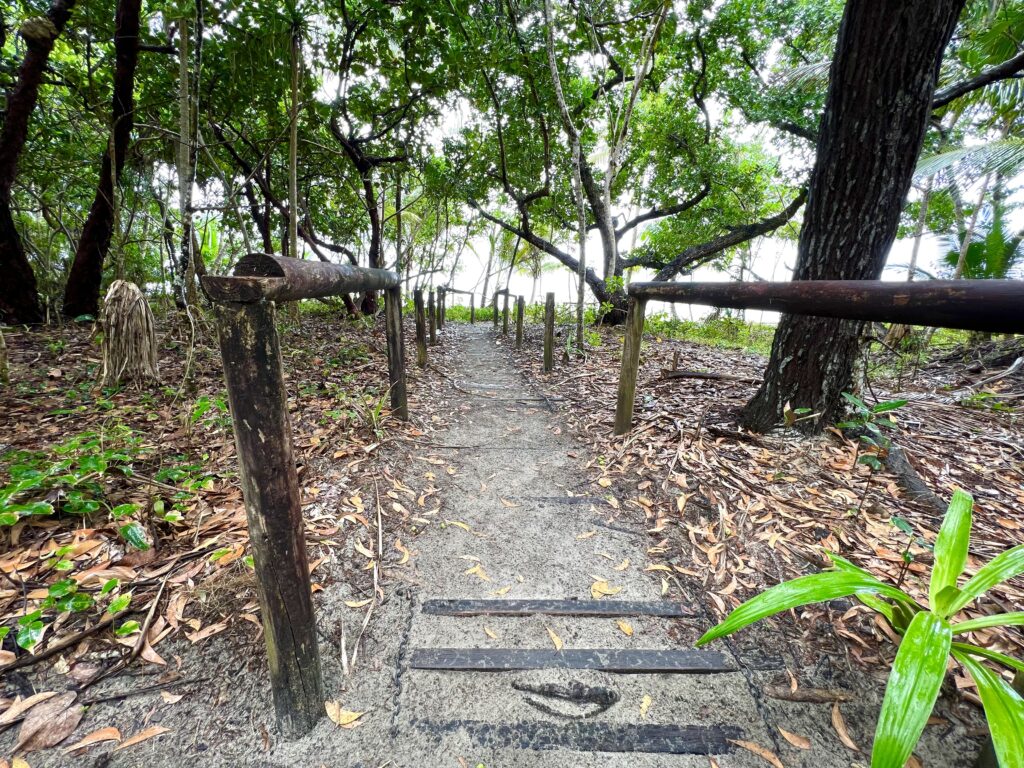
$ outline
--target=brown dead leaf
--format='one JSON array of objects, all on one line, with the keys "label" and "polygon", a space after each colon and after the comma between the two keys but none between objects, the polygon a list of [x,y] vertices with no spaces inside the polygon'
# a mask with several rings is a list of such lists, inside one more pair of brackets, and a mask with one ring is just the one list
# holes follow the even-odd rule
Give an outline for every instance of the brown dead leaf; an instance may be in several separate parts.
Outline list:
[{"label": "brown dead leaf", "polygon": [[831,720],[841,742],[848,748],[859,753],[859,748],[850,736],[838,702],[833,704]]},{"label": "brown dead leaf", "polygon": [[602,476],[597,481],[598,485],[604,488],[608,488],[612,485],[612,481],[608,477]]},{"label": "brown dead leaf", "polygon": [[615,566],[614,570],[619,572],[624,571],[629,568],[630,562],[630,558],[625,558],[622,562]]},{"label": "brown dead leaf", "polygon": [[649,695],[645,694],[642,698],[639,709],[640,717],[645,718],[653,702],[652,697]]},{"label": "brown dead leaf", "polygon": [[556,650],[561,651],[563,648],[563,642],[556,632],[549,627],[545,627],[553,643]]},{"label": "brown dead leaf", "polygon": [[26,753],[55,746],[69,736],[77,726],[83,717],[84,709],[81,705],[76,704],[77,694],[72,691],[55,697],[33,707],[27,714],[19,732],[18,739],[13,751],[17,753]]},{"label": "brown dead leaf", "polygon": [[16,700],[0,717],[0,726],[9,724],[15,721],[25,712],[38,704],[51,698],[58,694],[52,691],[39,693],[23,700]]},{"label": "brown dead leaf", "polygon": [[464,575],[474,575],[485,581],[491,581],[491,578],[486,573],[480,563],[477,563],[476,565],[464,571]]},{"label": "brown dead leaf", "polygon": [[209,625],[199,631],[192,633],[186,633],[186,638],[193,644],[197,643],[223,631],[227,628],[227,624],[223,622]]},{"label": "brown dead leaf", "polygon": [[325,708],[329,718],[338,726],[349,729],[356,727],[358,721],[366,712],[357,712],[343,709],[340,701],[326,701]]},{"label": "brown dead leaf", "polygon": [[493,630],[486,626],[484,626],[483,629],[484,633],[492,640],[497,640],[498,638],[497,634]]},{"label": "brown dead leaf", "polygon": [[491,591],[490,594],[497,596],[502,596],[506,594],[510,591],[512,585],[507,585],[509,586],[502,587],[496,590]]},{"label": "brown dead leaf", "polygon": [[518,508],[523,506],[512,501],[508,500],[504,498],[500,498],[500,501],[503,506],[507,508]]},{"label": "brown dead leaf", "polygon": [[809,739],[805,737],[791,732],[779,727],[778,729],[781,734],[786,740],[788,742],[795,747],[806,750],[811,748],[811,743]]},{"label": "brown dead leaf", "polygon": [[168,704],[174,704],[178,702],[184,698],[184,694],[173,694],[166,691],[161,691],[161,697],[164,702]]},{"label": "brown dead leaf", "polygon": [[772,765],[776,768],[786,768],[774,752],[762,746],[749,741],[729,739],[730,742],[760,757]]},{"label": "brown dead leaf", "polygon": [[85,736],[78,742],[64,750],[65,754],[79,750],[83,750],[88,747],[106,741],[121,741],[121,735],[119,730],[114,727],[106,727],[95,731]]},{"label": "brown dead leaf", "polygon": [[624,634],[628,636],[632,636],[634,631],[631,625],[626,621],[622,619],[618,619],[616,623],[618,627]]},{"label": "brown dead leaf", "polygon": [[597,532],[596,530],[592,530],[580,534],[576,536],[576,540],[582,540],[590,538],[594,536]]},{"label": "brown dead leaf", "polygon": [[113,751],[115,752],[135,745],[171,731],[171,729],[158,725],[151,726],[143,730],[119,744]]},{"label": "brown dead leaf", "polygon": [[615,595],[621,592],[623,588],[611,586],[606,580],[596,580],[592,585],[591,589],[592,595],[594,599],[599,599],[603,597]]},{"label": "brown dead leaf", "polygon": [[372,598],[367,598],[369,599],[344,601],[344,603],[347,607],[354,608],[354,609],[364,607],[372,601]]}]

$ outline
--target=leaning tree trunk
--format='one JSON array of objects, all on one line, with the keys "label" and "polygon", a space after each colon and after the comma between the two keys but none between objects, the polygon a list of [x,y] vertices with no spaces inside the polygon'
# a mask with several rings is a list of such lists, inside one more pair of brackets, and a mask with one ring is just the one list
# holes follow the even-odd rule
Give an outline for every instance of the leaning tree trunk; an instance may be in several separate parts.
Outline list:
[{"label": "leaning tree trunk", "polygon": [[63,30],[75,4],[75,0],[54,0],[45,17],[27,20],[21,28],[21,35],[26,44],[26,52],[14,88],[7,93],[6,110],[0,137],[0,276],[0,318],[12,323],[29,323],[41,321],[43,316],[39,301],[35,275],[26,255],[11,212],[11,189],[16,178],[18,161],[27,139],[29,119],[37,103],[39,89],[55,40]]},{"label": "leaning tree trunk", "polygon": [[[926,129],[943,52],[966,0],[904,0],[886,4],[886,13],[880,13],[876,0],[849,0],[841,22],[803,226],[800,236],[795,280],[838,279],[878,279],[893,241]],[[741,420],[749,428],[762,432],[780,423],[785,406],[812,408],[820,418],[802,423],[818,429],[834,420],[841,410],[841,393],[849,387],[858,350],[859,322],[785,315],[779,323],[762,385],[745,408]]]},{"label": "leaning tree trunk", "polygon": [[119,0],[116,11],[114,44],[115,50],[115,63],[112,114],[112,152],[106,151],[103,156],[99,182],[96,195],[83,229],[65,287],[63,311],[66,316],[97,315],[104,262],[112,239],[115,220],[115,188],[123,168],[133,126],[133,106],[134,76],[138,58],[141,0]]}]

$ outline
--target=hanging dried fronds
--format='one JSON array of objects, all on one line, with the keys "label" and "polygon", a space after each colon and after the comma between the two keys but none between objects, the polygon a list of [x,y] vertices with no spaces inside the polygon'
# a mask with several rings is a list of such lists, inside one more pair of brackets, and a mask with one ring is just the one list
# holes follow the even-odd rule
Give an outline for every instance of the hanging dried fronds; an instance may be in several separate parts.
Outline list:
[{"label": "hanging dried fronds", "polygon": [[112,386],[125,381],[140,386],[144,380],[159,380],[154,317],[142,292],[135,284],[117,279],[111,285],[107,293],[104,305],[103,324],[104,329],[102,382],[104,386]]}]

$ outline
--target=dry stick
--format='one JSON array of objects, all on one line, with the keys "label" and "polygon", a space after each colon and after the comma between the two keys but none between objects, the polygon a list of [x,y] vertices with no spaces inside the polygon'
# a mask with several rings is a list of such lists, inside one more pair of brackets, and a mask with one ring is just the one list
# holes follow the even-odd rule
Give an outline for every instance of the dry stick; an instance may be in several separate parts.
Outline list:
[{"label": "dry stick", "polygon": [[82,691],[125,668],[140,655],[145,645],[149,629],[152,624],[156,611],[170,575],[169,573],[162,581],[156,596],[151,605],[140,630],[139,636],[129,653],[114,664],[106,669],[99,672],[80,686],[79,691]]},{"label": "dry stick", "polygon": [[81,706],[91,706],[96,704],[122,700],[127,698],[154,692],[170,688],[192,685],[209,681],[210,677],[202,677],[185,680],[176,680],[160,683],[129,691],[102,696],[84,699],[78,702]]},{"label": "dry stick", "polygon": [[76,645],[82,640],[110,626],[115,620],[115,616],[110,616],[94,625],[50,646],[43,652],[32,655],[26,655],[6,665],[0,666],[0,678],[10,672],[30,666],[43,661],[67,649]]}]

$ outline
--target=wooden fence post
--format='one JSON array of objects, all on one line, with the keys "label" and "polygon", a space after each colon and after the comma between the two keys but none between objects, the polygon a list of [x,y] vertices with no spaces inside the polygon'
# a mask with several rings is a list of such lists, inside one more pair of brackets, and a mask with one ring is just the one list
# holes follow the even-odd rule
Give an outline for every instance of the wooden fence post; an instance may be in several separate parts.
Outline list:
[{"label": "wooden fence post", "polygon": [[437,344],[436,330],[436,317],[435,294],[434,290],[430,290],[428,296],[428,311],[429,335],[430,345],[432,346]]},{"label": "wooden fence post", "polygon": [[502,334],[507,336],[509,331],[509,294],[505,292],[503,299],[502,322]]},{"label": "wooden fence post", "polygon": [[471,293],[470,296],[470,323],[471,325],[475,323],[475,295]]},{"label": "wooden fence post", "polygon": [[621,435],[629,432],[632,426],[633,411],[638,373],[646,300],[630,296],[626,321],[614,426],[614,435]]},{"label": "wooden fence post", "polygon": [[443,329],[445,320],[446,302],[446,289],[442,287],[438,289],[437,323],[438,330]]},{"label": "wooden fence post", "polygon": [[422,289],[414,289],[414,296],[415,324],[415,336],[417,352],[417,365],[421,368],[425,368],[427,361],[426,322]]},{"label": "wooden fence post", "polygon": [[519,296],[516,303],[516,349],[518,350],[522,348],[523,337],[524,329],[523,330],[525,304],[523,296]]},{"label": "wooden fence post", "polygon": [[400,284],[385,291],[385,319],[390,389],[390,401],[392,409],[400,420],[407,421],[409,417],[408,410],[404,347],[404,333],[402,324],[401,289]]},{"label": "wooden fence post", "polygon": [[548,292],[546,296],[544,319],[544,337],[543,368],[544,372],[550,372],[553,368],[554,325],[555,313],[555,294]]},{"label": "wooden fence post", "polygon": [[273,303],[263,300],[249,304],[229,303],[217,306],[219,336],[239,465],[274,702],[278,727],[287,738],[299,737],[309,732],[325,712],[319,652],[297,476]]},{"label": "wooden fence post", "polygon": [[492,302],[493,316],[492,320],[493,322],[493,328],[497,330],[499,321],[498,310],[498,294],[496,291],[493,296]]}]

